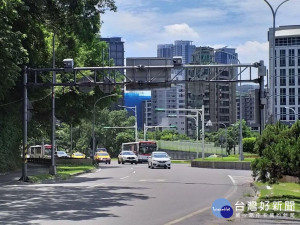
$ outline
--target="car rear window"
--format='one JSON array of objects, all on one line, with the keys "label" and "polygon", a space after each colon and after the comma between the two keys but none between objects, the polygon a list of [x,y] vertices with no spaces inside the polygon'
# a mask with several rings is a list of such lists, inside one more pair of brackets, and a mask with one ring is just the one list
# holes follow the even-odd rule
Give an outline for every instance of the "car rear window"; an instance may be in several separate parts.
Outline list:
[{"label": "car rear window", "polygon": [[123,152],[123,155],[134,155],[134,153],[132,152]]},{"label": "car rear window", "polygon": [[102,156],[107,156],[109,154],[105,153],[104,153],[100,152],[102,153],[97,153],[97,155]]}]

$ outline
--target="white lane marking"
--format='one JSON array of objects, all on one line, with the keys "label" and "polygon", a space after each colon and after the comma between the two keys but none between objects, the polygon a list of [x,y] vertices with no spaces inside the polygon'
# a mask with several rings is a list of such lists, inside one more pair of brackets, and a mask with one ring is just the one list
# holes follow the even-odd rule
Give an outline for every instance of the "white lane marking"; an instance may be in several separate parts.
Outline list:
[{"label": "white lane marking", "polygon": [[236,186],[237,185],[235,181],[231,175],[228,175],[228,176],[232,182],[234,186],[235,185]]},{"label": "white lane marking", "polygon": [[229,176],[231,180],[234,184],[235,185],[242,185],[244,184],[253,182],[253,179],[250,177],[244,176],[240,176],[228,175],[228,178]]},{"label": "white lane marking", "polygon": [[133,173],[136,173],[136,171],[133,171]]},{"label": "white lane marking", "polygon": [[189,214],[180,218],[167,223],[164,225],[170,225],[178,223],[189,218],[194,216],[207,210],[211,208],[209,207],[205,207],[207,208],[204,208]]},{"label": "white lane marking", "polygon": [[119,179],[122,179],[120,180],[128,178],[130,176],[126,176]]},{"label": "white lane marking", "polygon": [[[172,225],[183,221],[189,218],[197,215],[205,211],[210,209],[210,207],[206,207],[204,208],[203,208],[197,211],[191,213],[178,219],[171,221],[163,225]],[[228,175],[228,176],[231,180],[234,185],[234,190],[232,192],[225,196],[225,200],[226,199],[230,198],[231,194],[232,196],[235,191],[236,193],[237,187],[237,186],[234,179],[233,180],[232,176]]]}]

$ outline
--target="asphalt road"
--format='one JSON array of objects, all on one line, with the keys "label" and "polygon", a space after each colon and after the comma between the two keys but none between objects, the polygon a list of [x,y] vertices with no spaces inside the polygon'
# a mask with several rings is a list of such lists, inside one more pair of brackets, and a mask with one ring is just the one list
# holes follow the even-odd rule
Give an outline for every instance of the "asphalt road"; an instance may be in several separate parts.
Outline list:
[{"label": "asphalt road", "polygon": [[95,173],[84,174],[67,181],[51,182],[40,184],[32,184],[17,182],[0,184],[0,224],[78,224],[117,225],[124,224],[139,225],[204,224],[213,224],[212,221],[222,220],[214,217],[210,209],[212,203],[218,198],[228,198],[232,204],[243,195],[243,187],[248,186],[251,180],[250,171],[223,170],[194,168],[187,164],[173,164],[171,169],[148,169],[147,164],[130,165],[132,164],[118,165],[115,161],[110,165],[104,165]]}]

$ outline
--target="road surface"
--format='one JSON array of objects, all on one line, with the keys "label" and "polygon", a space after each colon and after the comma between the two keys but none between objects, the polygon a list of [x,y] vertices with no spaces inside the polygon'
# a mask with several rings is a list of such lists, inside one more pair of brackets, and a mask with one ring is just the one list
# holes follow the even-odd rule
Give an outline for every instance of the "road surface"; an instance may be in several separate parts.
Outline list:
[{"label": "road surface", "polygon": [[14,181],[10,183],[8,181],[0,186],[0,224],[51,224],[117,225],[124,224],[139,225],[204,224],[210,224],[212,220],[222,221],[213,216],[210,209],[213,202],[218,198],[227,198],[233,205],[243,194],[243,188],[251,182],[251,171],[223,170],[213,169],[193,168],[187,164],[173,164],[171,169],[148,169],[147,164],[130,165],[132,164],[119,165],[114,161],[109,165],[101,165],[100,169],[93,173],[82,174],[67,181],[45,182],[41,184],[31,184]]}]

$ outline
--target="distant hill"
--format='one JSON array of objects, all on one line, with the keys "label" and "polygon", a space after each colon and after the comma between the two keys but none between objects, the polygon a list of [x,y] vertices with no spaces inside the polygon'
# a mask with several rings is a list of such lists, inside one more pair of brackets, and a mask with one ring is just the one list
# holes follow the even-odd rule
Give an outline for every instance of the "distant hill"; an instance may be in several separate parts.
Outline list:
[{"label": "distant hill", "polygon": [[236,92],[248,93],[249,90],[255,89],[259,89],[259,85],[254,85],[256,84],[250,85],[252,84],[246,84],[248,85],[237,86],[236,90],[238,91]]}]

